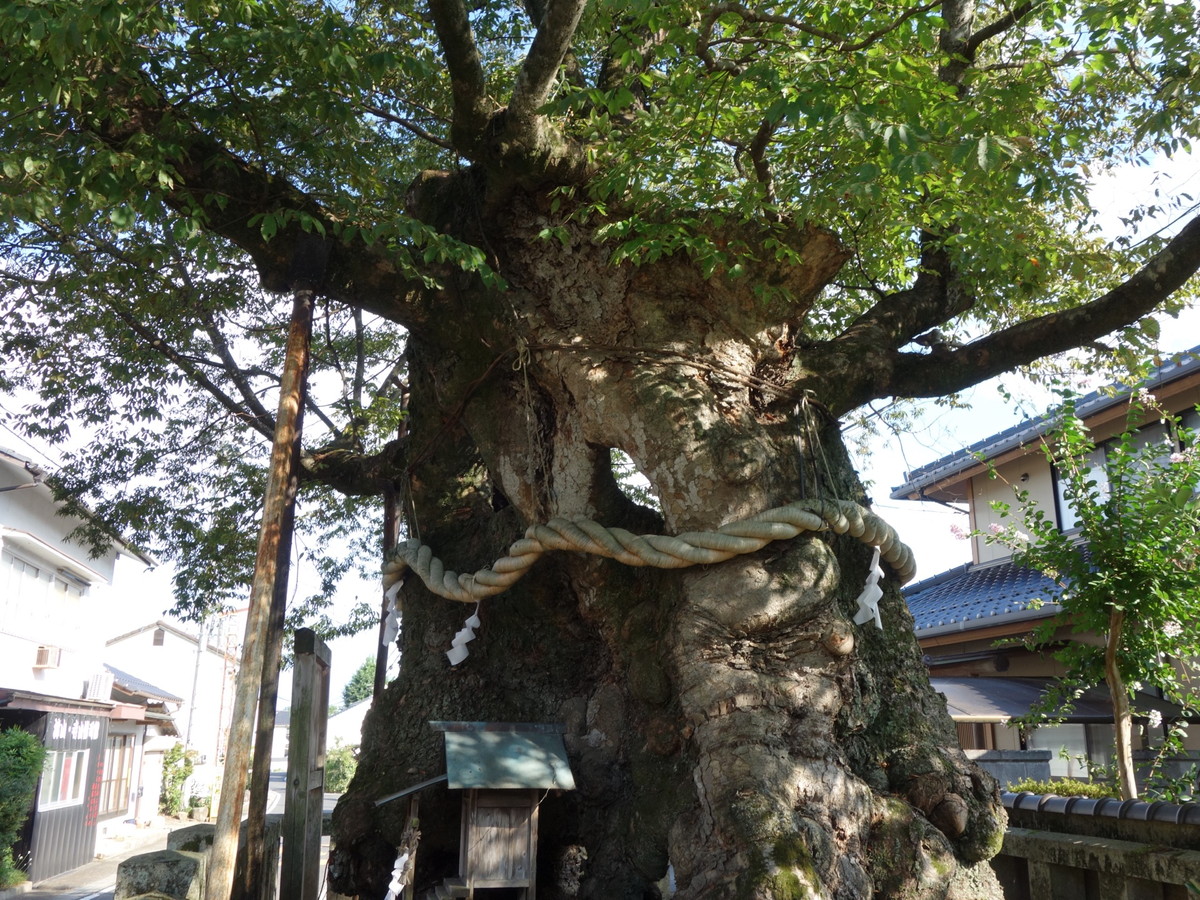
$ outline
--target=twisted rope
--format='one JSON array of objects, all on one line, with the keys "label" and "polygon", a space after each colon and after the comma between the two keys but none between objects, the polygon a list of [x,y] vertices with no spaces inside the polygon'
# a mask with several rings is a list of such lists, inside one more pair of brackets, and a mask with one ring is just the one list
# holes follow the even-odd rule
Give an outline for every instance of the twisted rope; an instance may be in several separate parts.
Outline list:
[{"label": "twisted rope", "polygon": [[582,516],[552,518],[548,523],[530,525],[523,538],[512,543],[507,556],[472,574],[461,574],[448,570],[419,539],[399,543],[382,565],[385,592],[401,581],[408,570],[415,572],[433,594],[469,604],[499,594],[521,578],[543,554],[551,550],[568,550],[594,554],[630,565],[673,569],[723,562],[735,556],[754,552],[773,541],[790,539],[805,531],[830,531],[851,536],[879,549],[881,557],[895,570],[902,584],[910,580],[916,569],[911,549],[901,542],[895,530],[877,515],[850,501],[799,501],[721,526],[715,531],[689,532],[677,536],[637,535],[619,528],[608,528]]}]

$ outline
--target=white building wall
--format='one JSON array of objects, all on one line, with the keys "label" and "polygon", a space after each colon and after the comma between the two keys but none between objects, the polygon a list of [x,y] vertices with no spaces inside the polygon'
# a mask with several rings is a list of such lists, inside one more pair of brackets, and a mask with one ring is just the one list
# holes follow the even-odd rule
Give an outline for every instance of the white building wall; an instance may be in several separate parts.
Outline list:
[{"label": "white building wall", "polygon": [[[112,548],[98,559],[91,559],[86,549],[66,538],[80,521],[55,515],[58,506],[44,485],[0,491],[0,687],[75,698],[83,696],[85,682],[103,669],[103,621],[106,608],[113,602],[112,580],[117,551]],[[31,484],[33,478],[19,463],[0,455],[0,488]],[[39,665],[38,647],[53,648],[43,653],[43,665]]]},{"label": "white building wall", "polygon": [[185,699],[174,717],[181,741],[200,756],[191,789],[197,793],[208,793],[216,783],[228,736],[237,666],[236,657],[221,650],[228,641],[221,632],[206,635],[202,644],[199,635],[172,623],[160,622],[150,624],[109,640],[107,650],[113,665],[137,673],[142,673],[157,686]]},{"label": "white building wall", "polygon": [[[996,467],[997,477],[991,478],[986,475],[977,475],[971,479],[971,497],[970,504],[972,527],[981,532],[988,532],[993,525],[1003,528],[1014,527],[1024,529],[1021,506],[1017,501],[1015,490],[1027,491],[1030,501],[1052,519],[1056,512],[1054,485],[1050,464],[1039,452],[1033,451],[1019,458]],[[976,563],[982,563],[1009,558],[1012,554],[1011,549],[1003,544],[989,544],[981,537],[974,537],[973,548]],[[997,501],[1008,504],[1016,515],[1005,519],[991,507]]]}]

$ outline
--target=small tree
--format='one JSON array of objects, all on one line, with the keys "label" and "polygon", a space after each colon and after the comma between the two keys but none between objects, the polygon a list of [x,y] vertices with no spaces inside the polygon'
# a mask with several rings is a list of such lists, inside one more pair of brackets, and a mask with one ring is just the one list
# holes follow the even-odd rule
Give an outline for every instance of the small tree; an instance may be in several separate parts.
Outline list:
[{"label": "small tree", "polygon": [[367,658],[344,687],[342,695],[344,709],[372,696],[373,691],[376,663],[374,658]]},{"label": "small tree", "polygon": [[34,735],[16,728],[11,728],[0,733],[0,889],[24,879],[16,869],[12,853],[21,828],[32,809],[34,796],[45,758],[45,749]]},{"label": "small tree", "polygon": [[177,816],[182,812],[184,804],[184,786],[194,770],[196,752],[186,749],[182,743],[177,743],[164,754],[160,811],[166,815]]},{"label": "small tree", "polygon": [[[1058,586],[1052,598],[1063,611],[1034,632],[1034,646],[1047,646],[1059,626],[1102,635],[1103,646],[1073,641],[1053,652],[1067,672],[1046,698],[1040,711],[1069,706],[1084,688],[1106,682],[1113,706],[1119,782],[1123,799],[1137,797],[1132,758],[1132,699],[1140,685],[1158,686],[1166,697],[1190,712],[1200,708],[1194,677],[1200,652],[1200,631],[1184,626],[1200,617],[1200,571],[1195,550],[1200,533],[1200,454],[1193,437],[1143,389],[1131,399],[1124,433],[1104,448],[1103,470],[1096,465],[1097,447],[1069,401],[1057,431],[1044,449],[1062,481],[1064,496],[1077,514],[1078,533],[1061,533],[1054,517],[1032,503],[1026,492],[1017,491],[1019,508],[996,504],[1002,516],[1022,520],[1030,535],[1014,526],[996,527],[986,539],[1011,546],[1015,563],[1043,572]],[[1167,436],[1166,444],[1147,444],[1136,427],[1155,412],[1162,417]],[[1186,722],[1172,723],[1162,752],[1179,746]],[[1145,717],[1153,727],[1161,723],[1161,713],[1150,709]]]},{"label": "small tree", "polygon": [[332,793],[340,793],[345,791],[353,777],[357,767],[357,757],[354,748],[337,741],[332,749],[327,750],[325,768],[325,784],[326,790]]}]

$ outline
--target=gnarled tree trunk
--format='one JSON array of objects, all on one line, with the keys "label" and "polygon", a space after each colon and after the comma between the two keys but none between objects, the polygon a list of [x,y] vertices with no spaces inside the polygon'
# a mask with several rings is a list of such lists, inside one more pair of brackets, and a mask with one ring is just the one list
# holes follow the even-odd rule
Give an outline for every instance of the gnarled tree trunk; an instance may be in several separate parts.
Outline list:
[{"label": "gnarled tree trunk", "polygon": [[[681,897],[939,897],[998,848],[1003,819],[994,782],[963,758],[943,702],[929,687],[906,610],[892,581],[882,602],[884,630],[850,622],[869,567],[871,549],[851,538],[812,533],[718,565],[675,571],[636,568],[577,554],[549,555],[512,589],[481,604],[482,625],[464,664],[450,669],[443,654],[471,608],[432,596],[413,578],[405,590],[401,673],[368,716],[358,776],[336,814],[333,884],[341,892],[380,897],[405,818],[403,804],[375,808],[370,801],[444,771],[440,739],[426,724],[434,719],[562,722],[579,790],[542,801],[539,897],[649,897],[671,862]],[[804,497],[866,502],[833,420],[820,402],[824,373],[811,372],[809,393],[773,388],[771,372],[804,370],[810,363],[788,339],[789,311],[700,274],[683,259],[634,269],[610,266],[607,249],[576,224],[565,242],[540,240],[547,218],[530,199],[488,232],[510,290],[502,296],[452,277],[438,308],[455,310],[412,333],[415,531],[458,572],[487,566],[531,523],[578,513],[640,533],[699,531]],[[428,882],[455,873],[458,797],[433,789],[423,796],[418,877]],[[807,262],[790,295],[800,309],[844,261],[837,243],[819,231],[793,235]],[[661,500],[661,516],[626,499],[612,473],[611,448],[629,454]],[[425,187],[463,199],[445,183]]]}]

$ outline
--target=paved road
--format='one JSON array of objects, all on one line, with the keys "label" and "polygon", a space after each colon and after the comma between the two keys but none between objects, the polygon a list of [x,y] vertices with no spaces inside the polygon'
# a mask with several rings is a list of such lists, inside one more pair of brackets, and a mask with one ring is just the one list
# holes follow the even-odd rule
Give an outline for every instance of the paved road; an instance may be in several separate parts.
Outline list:
[{"label": "paved road", "polygon": [[[21,896],[30,900],[114,900],[116,874],[119,863],[130,856],[165,848],[168,830],[165,828],[141,835],[141,839],[130,842],[129,849],[115,855],[95,861],[72,871],[40,883],[37,887]],[[268,799],[268,813],[283,813],[286,776],[282,773],[272,773],[270,793]],[[324,801],[325,811],[331,811],[340,795],[326,794]],[[327,851],[328,841],[327,837],[322,844],[322,858]]]}]

